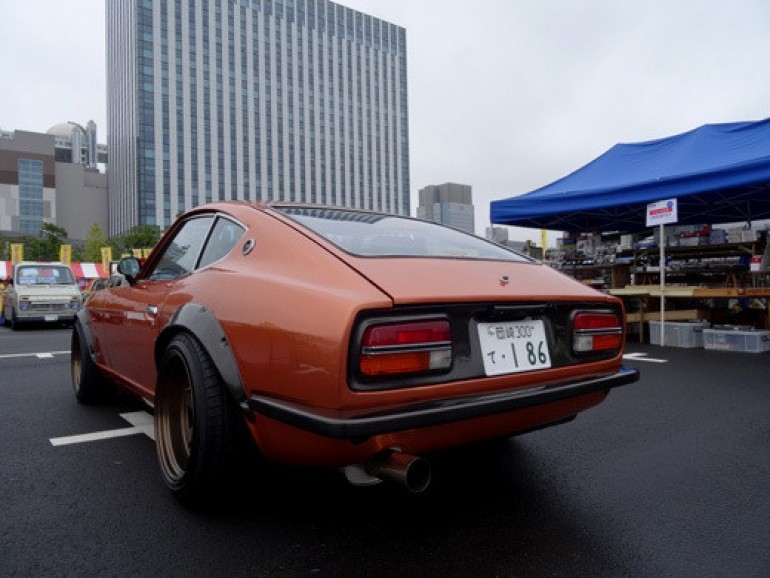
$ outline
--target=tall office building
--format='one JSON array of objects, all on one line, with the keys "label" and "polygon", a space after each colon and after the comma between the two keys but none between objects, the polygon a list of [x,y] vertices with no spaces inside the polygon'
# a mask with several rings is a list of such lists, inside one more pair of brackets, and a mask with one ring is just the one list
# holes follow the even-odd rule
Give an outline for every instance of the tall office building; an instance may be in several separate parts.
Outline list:
[{"label": "tall office building", "polygon": [[182,211],[206,202],[222,200],[297,201],[367,208],[409,215],[409,152],[405,29],[327,0],[107,0],[107,68],[110,213],[110,232],[119,234],[136,224],[166,226]]},{"label": "tall office building", "polygon": [[453,183],[446,183],[439,185],[430,185],[419,190],[418,217],[447,225],[473,234],[475,233],[474,212],[472,201],[472,191],[471,186]]}]

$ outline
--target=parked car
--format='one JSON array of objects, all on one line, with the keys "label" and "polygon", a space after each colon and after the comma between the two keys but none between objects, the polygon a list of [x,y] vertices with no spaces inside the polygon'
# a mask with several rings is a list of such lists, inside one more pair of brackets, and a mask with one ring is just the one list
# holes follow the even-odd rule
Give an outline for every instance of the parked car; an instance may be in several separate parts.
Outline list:
[{"label": "parked car", "polygon": [[9,286],[2,296],[4,321],[15,329],[22,323],[72,323],[83,303],[78,284],[69,266],[62,263],[22,262],[14,265]]},{"label": "parked car", "polygon": [[133,258],[122,260],[117,268],[125,283],[95,292],[78,315],[72,337],[71,374],[77,399],[86,403],[102,400],[112,384],[146,401],[154,408],[155,440],[162,477],[174,496],[187,503],[201,502],[221,491],[236,455],[232,449],[241,428],[248,433],[264,456],[279,462],[344,468],[349,480],[363,484],[391,478],[418,492],[427,486],[431,472],[424,453],[468,443],[502,437],[566,421],[604,400],[611,388],[637,381],[638,371],[620,365],[625,335],[622,302],[579,283],[536,261],[469,234],[422,220],[348,209],[279,204],[220,203],[193,209],[171,226],[143,267]]},{"label": "parked car", "polygon": [[107,288],[109,285],[109,278],[98,278],[93,280],[91,284],[85,292],[83,292],[83,298],[85,302],[96,292],[103,289]]}]

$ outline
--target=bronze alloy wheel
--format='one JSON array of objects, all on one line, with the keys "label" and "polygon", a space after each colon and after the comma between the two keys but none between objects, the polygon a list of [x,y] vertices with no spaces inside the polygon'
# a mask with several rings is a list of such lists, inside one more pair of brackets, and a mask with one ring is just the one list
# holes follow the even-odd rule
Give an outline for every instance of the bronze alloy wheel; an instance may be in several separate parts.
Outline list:
[{"label": "bronze alloy wheel", "polygon": [[110,401],[115,393],[114,387],[104,380],[99,370],[91,357],[83,328],[78,320],[76,321],[73,328],[71,340],[71,355],[70,359],[71,377],[73,388],[78,401],[85,404],[91,404]]},{"label": "bronze alloy wheel", "polygon": [[162,398],[159,394],[155,410],[155,423],[157,451],[163,475],[170,485],[178,485],[183,479],[188,467],[192,446],[195,416],[194,401],[189,368],[178,356],[172,356],[168,365],[164,366],[168,376],[164,382]]},{"label": "bronze alloy wheel", "polygon": [[192,505],[201,505],[216,498],[218,490],[230,465],[236,420],[240,418],[232,409],[234,404],[228,397],[221,379],[210,357],[200,343],[190,334],[180,333],[169,342],[161,362],[155,402],[155,425],[156,447],[162,476],[167,486],[179,500]]},{"label": "bronze alloy wheel", "polygon": [[159,458],[164,477],[172,484],[177,484],[183,479],[189,461],[193,435],[193,425],[195,418],[195,410],[193,406],[193,395],[189,372],[186,365],[176,360],[176,363],[167,367],[172,373],[164,386],[163,401],[155,407],[155,432]]},{"label": "bronze alloy wheel", "polygon": [[78,395],[81,389],[82,372],[83,368],[81,357],[82,354],[80,341],[77,336],[76,332],[74,332],[71,345],[71,377],[76,396]]}]

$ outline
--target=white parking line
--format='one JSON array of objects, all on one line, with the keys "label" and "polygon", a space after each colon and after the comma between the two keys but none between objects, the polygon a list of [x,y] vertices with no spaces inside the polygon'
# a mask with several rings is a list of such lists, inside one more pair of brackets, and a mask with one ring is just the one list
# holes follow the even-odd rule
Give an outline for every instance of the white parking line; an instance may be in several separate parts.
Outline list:
[{"label": "white parking line", "polygon": [[34,353],[28,353],[6,354],[0,355],[0,359],[20,358],[25,357],[36,357],[39,359],[48,359],[52,358],[57,355],[68,355],[71,353],[68,349],[67,351],[42,352]]},{"label": "white parking line", "polygon": [[648,362],[655,363],[666,363],[669,361],[665,359],[648,358],[646,353],[629,353],[623,355],[623,358],[631,360]]},{"label": "white parking line", "polygon": [[154,432],[154,420],[153,416],[145,411],[136,411],[138,412],[124,413],[119,415],[137,429],[138,429],[153,440],[155,439]]},{"label": "white parking line", "polygon": [[107,430],[85,434],[54,438],[50,438],[50,443],[54,446],[58,446],[75,444],[140,434],[144,434],[154,440],[154,426],[153,417],[148,413],[144,411],[125,413],[119,415],[124,419],[133,425],[131,427]]}]

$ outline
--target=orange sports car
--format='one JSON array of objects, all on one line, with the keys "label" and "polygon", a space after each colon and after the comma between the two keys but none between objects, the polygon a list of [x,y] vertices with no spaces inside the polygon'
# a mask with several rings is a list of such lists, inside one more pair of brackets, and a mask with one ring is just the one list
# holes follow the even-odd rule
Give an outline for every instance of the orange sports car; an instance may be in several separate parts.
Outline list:
[{"label": "orange sports car", "polygon": [[111,287],[94,293],[77,317],[72,336],[71,369],[76,398],[85,404],[103,400],[117,387],[142,399],[153,408],[157,451],[162,477],[173,494],[183,502],[199,503],[220,492],[237,456],[238,437],[248,432],[262,454],[279,462],[343,468],[351,482],[365,484],[392,478],[419,492],[428,484],[431,472],[424,453],[478,441],[503,437],[564,422],[605,399],[610,389],[638,380],[638,371],[621,365],[625,334],[624,313],[620,300],[595,291],[534,260],[477,237],[433,223],[405,217],[349,209],[283,204],[234,203],[204,205],[183,215],[170,227],[145,263],[123,258]]}]

